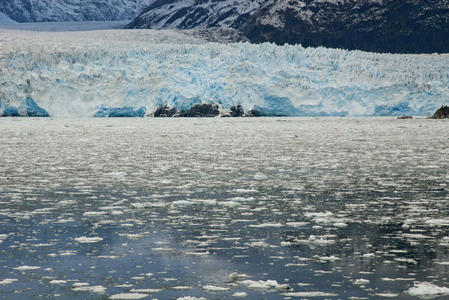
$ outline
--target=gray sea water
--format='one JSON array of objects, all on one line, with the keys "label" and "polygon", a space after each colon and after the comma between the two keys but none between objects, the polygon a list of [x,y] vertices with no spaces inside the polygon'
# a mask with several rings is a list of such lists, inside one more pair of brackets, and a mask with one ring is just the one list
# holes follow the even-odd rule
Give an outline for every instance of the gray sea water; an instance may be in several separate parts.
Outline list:
[{"label": "gray sea water", "polygon": [[406,299],[447,299],[449,294],[449,123],[445,121],[418,119],[369,118],[151,119],[0,119],[0,299],[138,299],[203,299]]}]

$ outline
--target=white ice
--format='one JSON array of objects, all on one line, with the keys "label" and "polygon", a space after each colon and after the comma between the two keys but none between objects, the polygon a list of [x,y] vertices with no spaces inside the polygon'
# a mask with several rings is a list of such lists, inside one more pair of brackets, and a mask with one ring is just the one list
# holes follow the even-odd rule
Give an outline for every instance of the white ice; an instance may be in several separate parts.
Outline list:
[{"label": "white ice", "polygon": [[[401,55],[379,54],[321,48],[304,48],[300,46],[278,46],[270,44],[251,45],[246,43],[232,44],[209,43],[182,32],[166,30],[113,30],[58,32],[35,32],[0,28],[0,84],[3,88],[0,95],[3,105],[16,105],[29,95],[52,116],[93,116],[102,105],[106,107],[146,107],[149,114],[162,104],[184,108],[200,102],[217,102],[225,109],[240,103],[246,110],[256,108],[268,114],[307,116],[328,115],[332,116],[389,115],[430,115],[449,98],[449,55]],[[267,180],[266,175],[257,173],[254,178],[258,180]]]}]

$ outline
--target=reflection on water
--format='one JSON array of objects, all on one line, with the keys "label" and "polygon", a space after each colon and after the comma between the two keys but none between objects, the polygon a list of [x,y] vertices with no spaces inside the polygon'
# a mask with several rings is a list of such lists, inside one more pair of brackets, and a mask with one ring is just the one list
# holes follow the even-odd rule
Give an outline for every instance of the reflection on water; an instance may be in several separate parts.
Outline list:
[{"label": "reflection on water", "polygon": [[[167,299],[189,296],[219,299],[240,297],[249,299],[322,298],[348,299],[383,298],[412,299],[414,295],[425,297],[447,297],[449,258],[448,145],[447,122],[430,120],[362,119],[273,119],[142,120],[88,119],[1,119],[0,127],[0,298],[27,299],[31,297],[64,298],[102,298],[141,297]],[[414,294],[412,288],[424,283],[434,284],[433,293]]]}]

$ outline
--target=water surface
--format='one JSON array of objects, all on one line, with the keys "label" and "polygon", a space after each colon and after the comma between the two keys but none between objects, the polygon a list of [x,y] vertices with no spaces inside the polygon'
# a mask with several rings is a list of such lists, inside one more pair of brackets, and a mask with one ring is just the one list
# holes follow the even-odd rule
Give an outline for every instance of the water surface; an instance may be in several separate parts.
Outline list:
[{"label": "water surface", "polygon": [[449,286],[449,197],[448,193],[449,147],[448,122],[422,119],[400,120],[389,118],[348,119],[333,118],[317,119],[299,118],[277,119],[0,119],[0,299],[52,298],[71,299],[101,299],[126,293],[151,299],[173,299],[189,296],[210,299],[234,299],[237,295],[247,299],[381,299],[386,296],[398,299],[414,299],[408,292],[414,285],[426,282],[443,288]]}]

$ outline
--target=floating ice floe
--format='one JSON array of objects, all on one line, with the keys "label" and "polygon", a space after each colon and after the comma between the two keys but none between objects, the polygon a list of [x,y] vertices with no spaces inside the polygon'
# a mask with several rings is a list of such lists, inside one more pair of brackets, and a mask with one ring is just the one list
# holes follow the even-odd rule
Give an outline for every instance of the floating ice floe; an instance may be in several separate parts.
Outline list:
[{"label": "floating ice floe", "polygon": [[11,284],[18,281],[18,279],[13,279],[5,278],[7,279],[0,280],[0,285],[6,285]]},{"label": "floating ice floe", "polygon": [[399,295],[400,294],[392,293],[376,293],[376,296],[384,298],[397,298]]},{"label": "floating ice floe", "polygon": [[355,281],[354,279],[354,284],[357,285],[364,285],[369,284],[370,281],[366,279],[356,279]]},{"label": "floating ice floe", "polygon": [[29,266],[26,265],[22,266],[14,268],[12,269],[21,271],[36,270],[41,269],[41,267],[37,266]]},{"label": "floating ice floe", "polygon": [[52,284],[56,284],[55,285],[59,284],[63,285],[61,284],[65,284],[68,282],[65,280],[58,280],[54,279],[56,280],[52,280],[48,283]]},{"label": "floating ice floe", "polygon": [[281,295],[288,297],[296,297],[300,298],[315,297],[337,297],[338,295],[338,294],[323,292],[290,292],[288,293],[284,293]]},{"label": "floating ice floe", "polygon": [[245,280],[240,282],[242,284],[246,285],[248,288],[253,289],[272,289],[287,290],[291,289],[289,285],[287,284],[280,284],[275,280],[265,280],[267,281],[261,280],[256,281],[252,280]]},{"label": "floating ice floe", "polygon": [[207,286],[203,286],[203,289],[207,291],[214,292],[220,292],[227,291],[230,289],[225,287],[221,287],[210,285],[205,285]]},{"label": "floating ice floe", "polygon": [[245,274],[240,274],[235,272],[228,275],[228,276],[231,280],[236,281],[240,279],[250,278],[249,277],[249,276]]},{"label": "floating ice floe", "polygon": [[89,211],[91,212],[87,212],[83,213],[83,216],[88,217],[95,217],[105,215],[107,214],[107,212],[101,211]]},{"label": "floating ice floe", "polygon": [[430,299],[445,296],[449,296],[449,288],[437,286],[431,283],[425,282],[418,282],[420,283],[415,283],[415,285],[407,290],[407,294],[424,299]]},{"label": "floating ice floe", "polygon": [[119,294],[115,294],[110,296],[109,298],[112,299],[116,300],[133,299],[143,299],[149,296],[149,294],[135,293],[121,293]]},{"label": "floating ice floe", "polygon": [[79,243],[97,243],[103,241],[103,238],[99,237],[77,237],[79,238],[75,238],[75,241]]},{"label": "floating ice floe", "polygon": [[243,292],[237,292],[232,295],[232,296],[238,298],[242,298],[247,297],[247,293]]},{"label": "floating ice floe", "polygon": [[277,228],[282,227],[285,225],[278,223],[262,223],[264,224],[249,225],[249,227],[258,228]]},{"label": "floating ice floe", "polygon": [[72,285],[72,290],[78,292],[89,292],[99,294],[103,294],[106,292],[106,288],[100,285],[94,286],[90,286],[89,283],[85,283],[77,282]]},{"label": "floating ice floe", "polygon": [[133,293],[158,293],[162,291],[162,289],[131,289],[130,292]]},{"label": "floating ice floe", "polygon": [[430,220],[426,220],[425,223],[426,225],[435,226],[449,226],[449,219],[428,219]]},{"label": "floating ice floe", "polygon": [[186,200],[177,200],[179,201],[174,201],[173,200],[172,205],[177,206],[190,206],[194,204],[194,202]]},{"label": "floating ice floe", "polygon": [[257,173],[254,175],[254,179],[256,180],[260,180],[260,181],[268,179],[268,178],[265,174],[261,173]]}]

